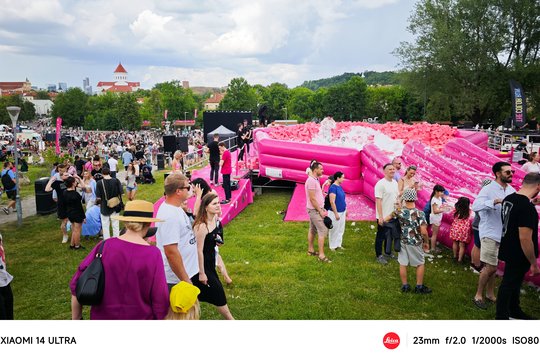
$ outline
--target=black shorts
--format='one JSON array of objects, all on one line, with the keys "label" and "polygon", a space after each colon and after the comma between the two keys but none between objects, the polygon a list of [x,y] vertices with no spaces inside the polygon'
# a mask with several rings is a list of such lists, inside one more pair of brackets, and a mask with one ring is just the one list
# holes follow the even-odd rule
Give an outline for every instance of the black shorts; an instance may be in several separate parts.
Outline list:
[{"label": "black shorts", "polygon": [[57,215],[58,219],[64,220],[65,219],[69,216],[67,216],[67,211],[65,207],[59,204],[57,208]]},{"label": "black shorts", "polygon": [[86,217],[76,216],[68,216],[68,220],[72,223],[79,223],[79,224],[84,222],[85,218]]},{"label": "black shorts", "polygon": [[10,200],[16,200],[17,191],[16,190],[12,190],[10,191],[6,191],[7,198]]}]

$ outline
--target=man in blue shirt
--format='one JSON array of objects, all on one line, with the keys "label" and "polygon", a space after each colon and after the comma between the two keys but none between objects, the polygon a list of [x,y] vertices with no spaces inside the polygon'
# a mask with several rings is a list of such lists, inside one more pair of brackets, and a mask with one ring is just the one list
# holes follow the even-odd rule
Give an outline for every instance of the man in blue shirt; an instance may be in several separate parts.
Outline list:
[{"label": "man in blue shirt", "polygon": [[479,229],[479,233],[481,241],[480,255],[480,259],[485,265],[480,274],[477,291],[473,300],[474,304],[479,308],[484,310],[488,308],[484,298],[484,289],[486,292],[486,299],[490,302],[495,302],[494,284],[498,261],[498,255],[502,234],[501,205],[505,197],[511,194],[515,193],[515,189],[510,185],[514,171],[509,163],[503,162],[498,162],[493,165],[492,170],[495,176],[495,180],[488,185],[482,188],[472,206],[472,210],[479,213],[480,218]]},{"label": "man in blue shirt", "polygon": [[126,150],[126,151],[122,153],[122,161],[124,165],[125,170],[127,171],[128,164],[132,162],[133,161],[133,157],[132,153],[128,150]]},{"label": "man in blue shirt", "polygon": [[10,213],[9,209],[12,208],[15,212],[16,202],[16,193],[17,195],[16,186],[15,174],[12,169],[12,163],[7,160],[4,164],[4,168],[0,174],[0,175],[4,189],[9,200],[8,206],[2,209],[6,214]]}]

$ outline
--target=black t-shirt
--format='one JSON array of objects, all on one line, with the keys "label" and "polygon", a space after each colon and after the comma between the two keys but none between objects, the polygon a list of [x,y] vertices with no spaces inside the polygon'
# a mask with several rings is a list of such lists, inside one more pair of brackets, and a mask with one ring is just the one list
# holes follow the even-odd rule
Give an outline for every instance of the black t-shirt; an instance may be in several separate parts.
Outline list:
[{"label": "black t-shirt", "polygon": [[67,190],[64,193],[64,205],[66,209],[66,212],[69,218],[73,218],[79,220],[85,220],[85,213],[82,204],[82,197],[77,191]]},{"label": "black t-shirt", "polygon": [[66,186],[62,180],[55,180],[51,185],[52,188],[56,191],[58,203],[59,206],[63,206],[64,202],[64,193],[67,187]]},{"label": "black t-shirt", "polygon": [[83,172],[83,168],[86,162],[84,160],[80,159],[75,161],[75,165],[77,172],[79,175]]},{"label": "black t-shirt", "polygon": [[207,146],[209,150],[209,157],[211,161],[219,161],[220,159],[220,153],[219,149],[218,142],[214,141],[210,141]]},{"label": "black t-shirt", "polygon": [[100,210],[101,208],[101,214],[107,216],[115,212],[121,212],[121,207],[119,206],[114,209],[107,207],[107,200],[120,195],[123,193],[123,188],[120,181],[114,178],[109,179],[103,179],[97,182],[96,187],[96,197],[101,199]]},{"label": "black t-shirt", "polygon": [[515,193],[504,198],[501,215],[503,224],[503,234],[499,250],[499,259],[508,262],[527,264],[529,263],[522,250],[519,235],[519,227],[526,227],[532,229],[532,239],[535,257],[538,257],[538,214],[534,206],[526,196]]}]

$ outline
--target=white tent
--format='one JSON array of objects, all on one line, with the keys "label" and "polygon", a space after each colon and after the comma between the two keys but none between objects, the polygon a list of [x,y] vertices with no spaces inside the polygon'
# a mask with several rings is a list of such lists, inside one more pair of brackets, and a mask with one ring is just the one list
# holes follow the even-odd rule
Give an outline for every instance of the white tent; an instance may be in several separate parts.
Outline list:
[{"label": "white tent", "polygon": [[236,132],[233,131],[222,125],[219,126],[219,127],[212,131],[207,134],[207,140],[208,142],[212,140],[213,140],[214,133],[219,135],[219,141],[224,141],[227,146],[227,148],[231,148],[232,146],[236,145]]}]

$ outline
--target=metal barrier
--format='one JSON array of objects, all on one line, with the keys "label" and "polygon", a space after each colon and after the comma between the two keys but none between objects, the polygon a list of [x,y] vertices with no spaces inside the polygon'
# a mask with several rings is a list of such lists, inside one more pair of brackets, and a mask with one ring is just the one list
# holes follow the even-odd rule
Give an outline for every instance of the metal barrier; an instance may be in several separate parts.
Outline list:
[{"label": "metal barrier", "polygon": [[[184,167],[184,171],[186,170],[190,170],[199,169],[207,165],[208,163],[209,158],[207,153],[206,152],[206,145],[203,149],[203,154],[200,160],[188,166]],[[231,146],[232,141],[237,139],[237,136],[235,136],[222,141],[226,143],[227,147],[231,152],[235,151],[238,147],[235,140],[234,145]],[[187,153],[186,156],[193,155],[196,159],[199,151],[199,149],[198,149],[190,153]]]}]

